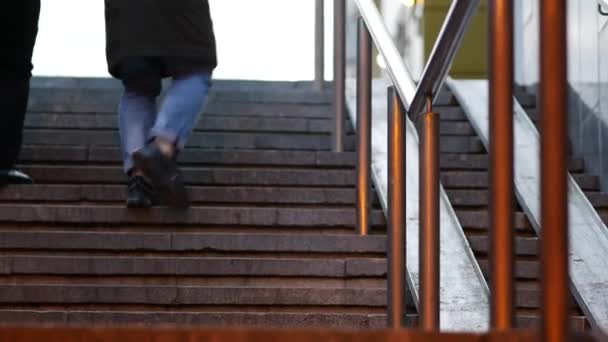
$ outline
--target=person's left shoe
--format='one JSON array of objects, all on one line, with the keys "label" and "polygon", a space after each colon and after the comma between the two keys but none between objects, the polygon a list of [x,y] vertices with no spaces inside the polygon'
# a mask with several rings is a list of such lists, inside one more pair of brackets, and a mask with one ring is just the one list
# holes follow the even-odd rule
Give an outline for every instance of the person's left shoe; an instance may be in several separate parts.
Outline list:
[{"label": "person's left shoe", "polygon": [[157,189],[161,203],[166,204],[176,209],[187,209],[189,205],[188,195],[182,177],[175,159],[164,155],[153,142],[143,149],[138,151],[133,154],[133,159],[137,168],[142,171],[147,178],[149,178],[153,186]]},{"label": "person's left shoe", "polygon": [[135,176],[130,176],[128,180],[127,190],[127,194],[126,203],[128,208],[132,208],[147,209],[152,207],[158,204],[156,191],[150,183],[142,176],[137,175]]},{"label": "person's left shoe", "polygon": [[21,171],[14,168],[9,169],[0,169],[0,185],[19,184],[33,184],[34,182],[32,178],[26,174]]}]

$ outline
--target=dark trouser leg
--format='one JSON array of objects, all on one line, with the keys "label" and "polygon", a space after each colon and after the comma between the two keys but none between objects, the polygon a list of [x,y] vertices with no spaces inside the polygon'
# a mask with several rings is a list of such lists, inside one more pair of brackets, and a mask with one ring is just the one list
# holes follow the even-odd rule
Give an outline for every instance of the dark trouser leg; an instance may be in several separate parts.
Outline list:
[{"label": "dark trouser leg", "polygon": [[6,25],[8,22],[8,29],[0,30],[0,43],[3,48],[0,57],[0,94],[2,101],[0,112],[0,169],[10,167],[16,163],[21,146],[23,125],[29,92],[29,83],[31,76],[32,64],[31,60],[38,29],[38,22],[40,10],[40,0],[21,0],[12,2],[10,11],[4,11],[0,18]]}]

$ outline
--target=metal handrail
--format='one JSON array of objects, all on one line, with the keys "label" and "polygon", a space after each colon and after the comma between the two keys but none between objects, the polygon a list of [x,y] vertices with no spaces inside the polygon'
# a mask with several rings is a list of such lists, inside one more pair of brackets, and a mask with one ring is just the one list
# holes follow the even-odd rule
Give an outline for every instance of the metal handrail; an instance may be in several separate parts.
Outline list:
[{"label": "metal handrail", "polygon": [[407,111],[414,98],[416,93],[416,86],[411,75],[404,62],[391,36],[388,31],[376,6],[372,0],[355,0],[362,18],[365,22],[376,47],[386,63],[386,69],[391,80],[401,98]]},{"label": "metal handrail", "polygon": [[[438,331],[440,326],[439,309],[440,297],[439,273],[440,215],[439,153],[439,115],[433,112],[432,103],[445,79],[468,26],[479,4],[480,0],[457,0],[453,2],[435,45],[421,81],[417,88],[383,21],[378,9],[372,0],[355,0],[361,16],[358,34],[357,101],[357,123],[358,127],[357,144],[357,227],[360,234],[365,235],[369,230],[369,165],[371,151],[369,134],[371,122],[371,51],[370,36],[386,63],[388,74],[398,95],[389,90],[389,150],[393,151],[389,159],[389,174],[388,233],[389,237],[388,256],[389,261],[388,280],[389,295],[388,306],[388,324],[396,328],[403,325],[405,294],[405,282],[402,275],[405,265],[405,218],[402,211],[405,204],[403,182],[405,176],[402,131],[407,113],[412,118],[416,118],[427,104],[427,110],[424,116],[420,154],[420,261],[420,324],[425,331]],[[336,78],[336,91],[343,89],[343,78]],[[336,65],[344,62],[338,55]],[[338,40],[337,45],[342,46],[344,42]],[[339,110],[336,117],[343,113]]]},{"label": "metal handrail", "polygon": [[411,101],[409,112],[410,117],[414,118],[424,111],[427,97],[431,96],[433,100],[438,93],[445,81],[456,54],[461,44],[467,29],[480,3],[480,0],[457,0],[452,2],[451,6],[434,46],[418,86],[414,97]]}]

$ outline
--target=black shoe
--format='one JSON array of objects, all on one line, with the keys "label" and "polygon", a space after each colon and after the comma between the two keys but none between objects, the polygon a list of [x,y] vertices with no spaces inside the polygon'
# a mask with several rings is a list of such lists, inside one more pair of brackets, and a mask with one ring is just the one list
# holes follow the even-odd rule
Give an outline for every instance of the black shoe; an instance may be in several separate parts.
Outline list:
[{"label": "black shoe", "polygon": [[0,185],[17,184],[33,184],[33,179],[26,174],[16,169],[13,168],[9,169],[0,169]]},{"label": "black shoe", "polygon": [[157,204],[156,197],[156,192],[152,186],[146,181],[144,177],[140,176],[131,176],[128,181],[128,185],[127,198],[126,202],[128,208],[150,208]]},{"label": "black shoe", "polygon": [[181,209],[185,209],[189,207],[189,203],[187,193],[176,161],[172,158],[165,156],[153,142],[145,148],[134,153],[133,159],[137,168],[143,172],[145,176],[149,178],[154,186],[158,191],[159,195],[161,201],[175,208]]}]

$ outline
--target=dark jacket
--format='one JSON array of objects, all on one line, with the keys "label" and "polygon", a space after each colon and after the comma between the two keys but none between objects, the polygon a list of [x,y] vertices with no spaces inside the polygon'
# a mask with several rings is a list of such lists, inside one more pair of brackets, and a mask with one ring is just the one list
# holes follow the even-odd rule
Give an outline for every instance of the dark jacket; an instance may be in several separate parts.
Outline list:
[{"label": "dark jacket", "polygon": [[180,57],[206,68],[213,69],[217,64],[215,36],[207,0],[105,0],[106,30],[106,51],[109,71],[114,77],[119,77],[119,69],[121,61],[129,57]]}]

